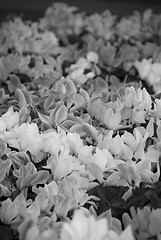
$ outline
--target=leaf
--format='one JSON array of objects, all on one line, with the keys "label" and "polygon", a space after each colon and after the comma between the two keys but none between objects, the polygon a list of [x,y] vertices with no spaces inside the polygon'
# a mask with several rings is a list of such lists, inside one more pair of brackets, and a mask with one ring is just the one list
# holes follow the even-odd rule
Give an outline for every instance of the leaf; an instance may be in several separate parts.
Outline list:
[{"label": "leaf", "polygon": [[81,88],[79,92],[80,92],[80,93],[84,98],[85,101],[88,102],[90,101],[90,97],[88,93],[83,89]]},{"label": "leaf", "polygon": [[72,80],[68,79],[65,86],[66,88],[66,94],[69,95],[72,93],[76,93],[77,91],[75,85]]},{"label": "leaf", "polygon": [[53,128],[48,124],[43,122],[41,126],[41,131],[43,132],[48,131],[46,130]]},{"label": "leaf", "polygon": [[13,240],[12,232],[12,228],[10,226],[6,225],[0,225],[0,239],[3,240]]},{"label": "leaf", "polygon": [[9,159],[5,160],[7,161],[2,161],[0,158],[0,182],[1,182],[9,171],[12,164],[11,160]]},{"label": "leaf", "polygon": [[69,129],[73,126],[78,123],[78,122],[70,120],[65,120],[61,125],[61,127],[63,127],[67,129]]},{"label": "leaf", "polygon": [[108,210],[111,209],[112,215],[114,217],[118,217],[116,218],[121,219],[122,215],[127,209],[127,207],[128,207],[126,203],[122,198],[123,194],[127,191],[127,187],[119,186],[120,187],[107,186],[105,187],[100,184],[87,192],[90,196],[93,195],[99,198],[100,200],[98,203],[98,207],[96,211],[97,213],[97,215],[99,215]]},{"label": "leaf", "polygon": [[66,120],[67,116],[67,107],[66,109],[65,105],[62,105],[57,111],[55,115],[55,122],[59,124],[65,120]]},{"label": "leaf", "polygon": [[49,177],[49,172],[45,170],[40,170],[39,172],[38,170],[36,177],[34,181],[34,185],[37,184],[41,184],[46,183],[46,182]]},{"label": "leaf", "polygon": [[4,88],[1,88],[0,91],[0,100],[1,102],[4,98],[5,94]]},{"label": "leaf", "polygon": [[82,137],[84,137],[86,134],[84,130],[83,129],[82,124],[77,124],[73,125],[70,129],[70,132],[76,133],[75,132],[81,136]]},{"label": "leaf", "polygon": [[9,91],[12,93],[14,92],[18,85],[19,83],[20,85],[20,79],[14,74],[13,74],[9,76],[9,81],[7,81]]},{"label": "leaf", "polygon": [[45,99],[43,106],[44,104],[44,108],[46,111],[49,110],[49,109],[51,105],[55,100],[55,95],[54,94],[50,94],[46,99],[46,101]]},{"label": "leaf", "polygon": [[67,104],[67,108],[69,109],[72,105],[74,102],[75,97],[75,93],[72,92],[72,93],[68,95]]},{"label": "leaf", "polygon": [[[11,191],[5,186],[1,184],[0,185],[0,197],[4,196],[9,197],[11,196]],[[0,236],[1,236],[1,235],[0,234]]]},{"label": "leaf", "polygon": [[37,175],[37,173],[32,173],[34,174],[30,174],[26,176],[23,180],[23,182],[21,186],[21,189],[25,187],[31,186],[33,183],[33,182],[35,179]]},{"label": "leaf", "polygon": [[6,143],[2,140],[0,138],[0,157],[2,157],[2,155],[6,153],[7,147],[7,143]]},{"label": "leaf", "polygon": [[49,116],[43,114],[36,110],[37,113],[40,120],[44,123],[48,125],[50,125],[49,122]]},{"label": "leaf", "polygon": [[97,140],[98,133],[96,129],[97,128],[95,128],[89,124],[87,123],[83,123],[82,126],[83,124],[83,129],[91,138],[92,136],[92,140],[93,138],[96,142]]},{"label": "leaf", "polygon": [[75,97],[74,102],[75,106],[80,106],[85,103],[84,97],[80,94],[75,94]]},{"label": "leaf", "polygon": [[21,90],[20,88],[16,88],[15,93],[16,98],[18,99],[19,105],[20,108],[25,107],[27,107],[27,104],[25,96]]},{"label": "leaf", "polygon": [[19,111],[19,125],[21,125],[23,123],[27,122],[27,121],[29,117],[29,113],[27,109],[27,108],[24,107],[20,109],[22,110]]}]

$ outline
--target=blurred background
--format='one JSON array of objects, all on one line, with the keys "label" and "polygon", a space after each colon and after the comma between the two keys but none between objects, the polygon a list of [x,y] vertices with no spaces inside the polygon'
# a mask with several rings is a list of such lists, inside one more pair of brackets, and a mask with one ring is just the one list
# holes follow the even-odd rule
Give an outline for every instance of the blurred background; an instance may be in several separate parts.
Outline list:
[{"label": "blurred background", "polygon": [[[142,12],[147,9],[149,8],[153,9],[154,14],[155,13],[161,13],[161,0],[77,0],[59,0],[59,2],[65,2],[72,6],[77,6],[80,12],[81,11],[85,11],[89,13],[93,13],[96,12],[100,13],[104,11],[105,9],[109,9],[112,13],[120,16],[133,14],[132,13],[136,10]],[[23,19],[27,19],[36,20],[41,17],[42,17],[46,8],[50,6],[53,2],[58,2],[58,0],[57,1],[51,0],[0,0],[0,20],[4,18],[9,13],[18,15],[22,14],[23,15]]]}]

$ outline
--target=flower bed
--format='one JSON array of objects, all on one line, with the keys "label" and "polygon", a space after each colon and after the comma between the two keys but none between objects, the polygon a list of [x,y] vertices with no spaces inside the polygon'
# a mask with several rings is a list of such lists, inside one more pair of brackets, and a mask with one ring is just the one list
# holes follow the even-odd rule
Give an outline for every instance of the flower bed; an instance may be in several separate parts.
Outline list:
[{"label": "flower bed", "polygon": [[134,240],[161,239],[161,179],[160,175],[161,127],[161,25],[161,15],[154,14],[150,9],[141,14],[137,12],[130,16],[123,17],[113,16],[108,9],[101,14],[91,14],[81,13],[75,8],[59,2],[49,7],[42,18],[38,22],[24,21],[19,16],[8,19],[1,24],[0,47],[0,196],[0,234],[2,239],[37,240],[59,239],[64,240],[110,240],[123,239]]}]

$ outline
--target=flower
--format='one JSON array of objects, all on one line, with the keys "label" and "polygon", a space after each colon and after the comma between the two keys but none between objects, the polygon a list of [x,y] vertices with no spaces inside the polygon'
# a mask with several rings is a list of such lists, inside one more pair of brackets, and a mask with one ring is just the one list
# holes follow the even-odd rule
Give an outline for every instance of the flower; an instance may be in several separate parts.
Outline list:
[{"label": "flower", "polygon": [[148,206],[146,206],[142,209],[138,208],[136,211],[133,206],[130,209],[130,216],[126,213],[123,214],[123,223],[126,228],[129,225],[131,225],[133,232],[135,232],[137,239],[141,239],[145,240],[148,239],[152,239],[153,237],[157,237],[157,239],[161,239],[158,237],[161,237],[161,219],[160,221],[161,210],[160,208],[156,209],[150,209],[150,207]]},{"label": "flower", "polygon": [[12,129],[15,125],[19,125],[19,114],[18,112],[14,112],[13,109],[13,107],[9,107],[9,108],[6,113],[3,114],[0,118],[0,133],[4,133],[4,131],[8,131]]},{"label": "flower", "polygon": [[1,203],[0,216],[1,221],[5,224],[15,226],[13,225],[18,225],[25,219],[26,215],[26,201],[24,196],[22,195],[24,194],[21,194],[17,196],[13,202],[11,202],[13,201],[9,198]]},{"label": "flower", "polygon": [[68,223],[64,223],[62,229],[61,233],[60,240],[107,240],[122,240],[126,239],[130,240],[134,240],[134,238],[130,227],[126,228],[121,234],[113,230],[109,229],[108,223],[106,218],[97,219],[92,215],[86,210],[86,209],[82,208],[80,209],[75,211],[72,221]]},{"label": "flower", "polygon": [[152,58],[148,59],[143,58],[141,62],[140,62],[137,60],[134,64],[134,65],[138,72],[142,80],[146,80],[148,84],[153,86],[153,88],[156,93],[161,91],[161,63],[157,62],[152,63]]},{"label": "flower", "polygon": [[6,130],[8,130],[12,129],[15,125],[19,125],[19,114],[16,110],[16,112],[13,111],[13,107],[9,107],[8,111],[2,115],[1,120],[3,120],[5,122],[6,126]]},{"label": "flower", "polygon": [[127,40],[128,40],[128,39],[133,37],[138,38],[139,35],[140,37],[141,29],[141,23],[140,19],[139,14],[135,13],[135,15],[131,15],[133,16],[127,18],[127,16],[125,19],[125,17],[120,20],[116,27],[117,33],[119,35],[123,38]]},{"label": "flower", "polygon": [[87,17],[85,22],[87,30],[93,34],[94,35],[98,37],[102,37],[107,41],[112,38],[114,33],[113,26],[115,23],[116,17],[114,15],[113,16],[109,10],[107,10],[103,12],[102,15],[100,15],[97,13],[91,15]]},{"label": "flower", "polygon": [[127,87],[126,86],[125,91],[122,101],[124,101],[124,105],[129,108],[133,108],[133,109],[138,111],[142,111],[146,110],[147,111],[151,110],[152,106],[151,108],[152,100],[150,95],[147,91],[146,88],[141,89],[141,88],[136,89],[132,86],[133,87]]},{"label": "flower", "polygon": [[160,92],[161,90],[161,63],[156,62],[152,64],[151,70],[148,76],[147,75],[147,80],[153,87],[155,92]]},{"label": "flower", "polygon": [[43,149],[44,151],[52,154],[53,156],[58,157],[58,154],[63,153],[65,151],[66,151],[70,152],[70,148],[68,143],[67,140],[66,133],[62,131],[63,132],[58,133],[54,131],[49,131],[51,132],[45,132],[43,135]]},{"label": "flower", "polygon": [[105,238],[106,236],[108,231],[108,227],[106,219],[97,220],[92,216],[86,213],[84,209],[83,209],[75,211],[72,221],[69,223],[64,223],[61,234],[60,240],[88,240],[98,240],[107,239]]},{"label": "flower", "polygon": [[92,63],[92,62],[97,64],[98,62],[98,57],[97,53],[96,53],[92,51],[88,52],[87,56],[87,60]]},{"label": "flower", "polygon": [[152,60],[151,58],[147,60],[148,59],[143,58],[141,62],[137,60],[138,61],[135,61],[134,65],[137,70],[139,73],[141,79],[146,79],[149,74],[151,70],[152,64]]},{"label": "flower", "polygon": [[148,134],[147,132],[144,136],[139,130],[140,129],[136,127],[135,129],[134,127],[133,133],[134,134],[132,134],[127,131],[125,131],[123,135],[122,134],[121,138],[125,144],[131,148],[134,154],[138,149],[139,149],[144,147],[145,145],[146,139],[148,138]]},{"label": "flower", "polygon": [[8,143],[11,147],[18,149],[22,151],[30,151],[31,155],[37,156],[43,148],[42,135],[39,131],[38,126],[34,123],[28,124],[30,123],[24,123],[20,125],[21,126],[15,125],[14,128],[9,131],[10,132],[5,131],[2,136],[2,139]]},{"label": "flower", "polygon": [[[70,74],[66,77],[72,80],[75,84],[80,85],[84,84],[88,79],[93,78],[97,75],[95,74],[99,75],[100,71],[96,64],[98,63],[98,57],[97,53],[91,51],[87,53],[86,57],[80,57],[75,64],[71,64],[71,65],[67,70],[69,73]],[[87,73],[84,72],[87,71]]]},{"label": "flower", "polygon": [[3,133],[6,129],[6,124],[2,119],[1,117],[0,120],[0,133]]}]

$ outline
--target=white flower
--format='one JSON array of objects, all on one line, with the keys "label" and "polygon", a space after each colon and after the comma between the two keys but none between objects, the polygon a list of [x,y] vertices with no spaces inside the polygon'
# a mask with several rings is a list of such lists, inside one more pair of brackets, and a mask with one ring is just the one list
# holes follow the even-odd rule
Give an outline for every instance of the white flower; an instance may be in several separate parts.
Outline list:
[{"label": "white flower", "polygon": [[137,112],[138,111],[147,111],[151,110],[152,106],[151,108],[152,102],[151,97],[150,95],[145,88],[141,89],[140,88],[136,89],[132,86],[133,87],[127,87],[125,90],[124,96],[123,99],[125,106],[129,108],[133,108],[133,114]]},{"label": "white flower", "polygon": [[6,131],[6,124],[2,119],[1,117],[0,119],[0,133],[4,133],[2,132]]},{"label": "white flower", "polygon": [[155,92],[160,92],[161,90],[161,63],[156,63],[158,62],[154,63],[153,62],[151,69],[151,70],[148,76],[147,77],[147,81],[152,85]]},{"label": "white flower", "polygon": [[96,63],[97,65],[98,61],[98,57],[97,53],[96,53],[92,51],[88,52],[87,56],[87,60],[90,62]]},{"label": "white flower", "polygon": [[54,177],[55,180],[59,180],[71,173],[74,170],[78,170],[80,167],[79,160],[72,156],[67,153],[68,154],[64,153],[66,154],[61,154],[57,160],[57,162],[55,170],[53,173]]},{"label": "white flower", "polygon": [[10,146],[18,149],[22,151],[30,151],[31,154],[35,156],[43,149],[42,134],[39,133],[39,130],[36,124],[34,123],[28,124],[30,123],[24,123],[19,126],[17,125],[13,126],[15,127],[8,132],[6,130],[3,135],[3,140],[7,142]]},{"label": "white flower", "polygon": [[137,60],[134,64],[134,65],[139,73],[141,79],[146,79],[150,72],[152,67],[152,59],[148,59],[148,60],[144,58],[141,62]]},{"label": "white flower", "polygon": [[65,132],[61,131],[63,132],[58,133],[54,131],[50,131],[43,134],[43,150],[46,152],[50,153],[57,158],[58,158],[58,154],[60,154],[64,152],[70,152],[70,147],[67,141],[67,137]]},{"label": "white flower", "polygon": [[136,211],[134,207],[131,207],[130,210],[130,215],[126,213],[123,214],[123,223],[125,227],[129,225],[131,225],[132,229],[137,233],[137,239],[154,239],[155,237],[159,240],[161,235],[161,217],[160,219],[161,214],[161,210],[160,208],[156,209],[151,209],[150,207],[146,206],[145,207],[141,209],[139,207]]},{"label": "white flower", "polygon": [[87,214],[85,210],[83,209],[79,210],[76,210],[73,218],[71,222],[69,223],[64,223],[62,230],[60,239],[63,240],[101,240],[105,239],[108,229],[107,220],[105,219],[96,220],[94,217],[94,216]]},{"label": "white flower", "polygon": [[116,26],[117,32],[117,33],[122,36],[121,37],[127,40],[130,38],[134,37],[138,37],[140,35],[141,29],[141,25],[139,17],[136,13],[130,17],[126,18],[125,17],[120,20]]},{"label": "white flower", "polygon": [[75,133],[70,133],[70,131],[67,135],[66,139],[70,147],[70,151],[76,154],[78,154],[79,151],[84,147],[82,139],[81,139],[79,134]]},{"label": "white flower", "polygon": [[149,73],[147,77],[148,81],[152,84],[154,83],[161,82],[161,63],[155,62],[157,63],[153,63],[151,67],[151,71]]},{"label": "white flower", "polygon": [[58,153],[67,152],[71,154],[71,153],[78,154],[78,153],[83,147],[84,146],[82,141],[80,137],[77,133],[69,133],[67,134],[64,132],[63,131],[59,133],[52,131],[51,132],[47,132],[43,134],[43,148],[45,152],[47,152],[51,153],[55,156],[58,157]]},{"label": "white flower", "polygon": [[10,107],[6,113],[2,115],[2,118],[1,119],[5,122],[6,126],[6,129],[9,130],[14,127],[14,126],[19,124],[19,114],[18,112],[14,112],[13,109],[13,107]]},{"label": "white flower", "polygon": [[13,203],[10,198],[9,198],[1,203],[0,216],[1,221],[6,224],[9,225],[10,223],[10,225],[22,222],[26,215],[26,201],[24,196],[22,195],[24,194],[20,194],[14,199]]},{"label": "white flower", "polygon": [[125,229],[121,234],[118,233],[113,230],[109,229],[107,219],[103,218],[101,219],[97,219],[86,210],[87,209],[81,208],[83,209],[76,210],[73,217],[72,221],[68,223],[64,223],[61,233],[61,235],[60,240],[123,240],[127,239],[130,240],[134,240],[133,234],[130,226]]},{"label": "white flower", "polygon": [[[40,33],[42,34],[38,33],[35,40],[34,38],[33,41],[33,43],[34,49],[29,49],[31,52],[32,50],[39,53],[47,52],[51,52],[54,47],[58,45],[58,40],[55,35],[54,32],[46,31],[44,32],[46,33]],[[37,39],[38,37],[38,41]]]},{"label": "white flower", "polygon": [[161,63],[155,62],[156,63],[152,63],[152,59],[151,58],[149,59],[144,59],[140,62],[137,60],[134,64],[134,65],[139,73],[141,79],[146,80],[149,84],[153,86],[155,92],[160,92],[161,90]]},{"label": "white flower", "polygon": [[98,147],[102,149],[107,149],[109,150],[111,154],[116,155],[121,154],[123,149],[123,143],[122,138],[118,135],[117,135],[114,137],[112,137],[113,133],[113,130],[110,130],[107,135],[104,136],[103,139],[99,139],[98,137]]},{"label": "white flower", "polygon": [[4,133],[4,131],[8,130],[6,131],[8,131],[14,127],[14,126],[19,124],[19,114],[18,112],[14,112],[13,109],[13,107],[10,107],[7,112],[2,115],[2,117],[0,117],[0,133]]},{"label": "white flower", "polygon": [[133,151],[134,154],[138,149],[138,148],[142,147],[142,149],[145,145],[145,142],[148,136],[147,133],[144,137],[139,130],[140,129],[134,128],[133,133],[134,134],[132,134],[127,131],[125,131],[125,132],[121,137],[121,138],[125,144],[127,144]]},{"label": "white flower", "polygon": [[[75,64],[71,64],[71,65],[67,71],[69,72],[69,76],[68,74],[67,79],[69,78],[70,79],[77,84],[83,84],[89,79],[95,77],[96,74],[99,74],[100,70],[97,66],[96,64],[98,63],[98,56],[95,52],[89,51],[91,52],[88,52],[86,57],[80,57]],[[88,71],[86,74],[85,71],[88,70]],[[97,67],[97,71],[96,69]]]}]

